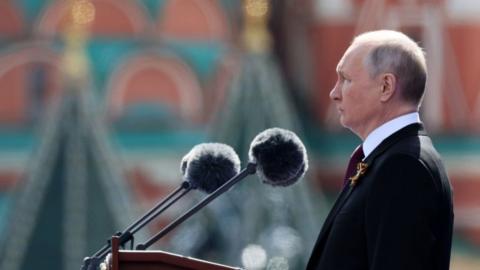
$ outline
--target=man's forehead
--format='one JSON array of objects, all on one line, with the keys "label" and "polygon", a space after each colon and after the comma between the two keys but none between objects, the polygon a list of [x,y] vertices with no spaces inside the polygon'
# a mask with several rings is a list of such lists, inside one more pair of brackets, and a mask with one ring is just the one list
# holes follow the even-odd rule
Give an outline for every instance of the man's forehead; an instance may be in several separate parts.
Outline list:
[{"label": "man's forehead", "polygon": [[350,46],[345,52],[339,61],[336,69],[337,73],[342,73],[345,68],[345,63],[349,61],[351,57],[352,53],[352,49]]},{"label": "man's forehead", "polygon": [[345,68],[345,64],[349,62],[355,61],[359,61],[362,62],[364,58],[364,57],[371,48],[365,44],[356,44],[354,43],[348,47],[341,59],[339,61],[336,68],[337,72],[342,72]]}]

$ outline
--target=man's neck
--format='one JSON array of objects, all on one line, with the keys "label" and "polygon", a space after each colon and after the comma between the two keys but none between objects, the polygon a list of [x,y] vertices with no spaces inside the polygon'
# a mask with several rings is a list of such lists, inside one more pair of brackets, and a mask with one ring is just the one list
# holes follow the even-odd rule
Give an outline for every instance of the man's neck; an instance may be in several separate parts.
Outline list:
[{"label": "man's neck", "polygon": [[[360,137],[363,142],[371,132],[379,127],[392,120],[407,114],[417,112],[418,114],[418,108],[413,106],[409,104],[403,104],[403,106],[397,106],[397,110],[386,109],[378,114],[378,119],[369,125],[364,126],[364,130],[359,132],[354,132]],[[391,104],[384,107],[391,107],[395,106],[395,104]]]}]

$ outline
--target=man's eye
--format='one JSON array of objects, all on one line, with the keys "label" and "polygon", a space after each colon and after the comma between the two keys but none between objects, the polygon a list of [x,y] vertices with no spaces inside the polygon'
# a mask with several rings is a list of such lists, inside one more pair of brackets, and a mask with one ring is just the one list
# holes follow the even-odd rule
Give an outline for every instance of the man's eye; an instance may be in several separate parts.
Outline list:
[{"label": "man's eye", "polygon": [[341,82],[350,82],[350,79],[344,76],[344,74],[339,74],[339,78]]}]

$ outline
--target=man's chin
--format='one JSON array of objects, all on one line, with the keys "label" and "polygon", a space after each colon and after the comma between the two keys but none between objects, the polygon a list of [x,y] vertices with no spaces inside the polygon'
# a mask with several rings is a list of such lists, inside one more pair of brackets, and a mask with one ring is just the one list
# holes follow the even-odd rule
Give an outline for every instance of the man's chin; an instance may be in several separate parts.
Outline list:
[{"label": "man's chin", "polygon": [[356,134],[355,130],[352,129],[352,125],[350,124],[348,123],[350,122],[345,121],[341,118],[340,122],[341,126]]},{"label": "man's chin", "polygon": [[346,122],[343,116],[340,116],[340,123],[343,127],[348,128],[349,128],[348,122]]}]

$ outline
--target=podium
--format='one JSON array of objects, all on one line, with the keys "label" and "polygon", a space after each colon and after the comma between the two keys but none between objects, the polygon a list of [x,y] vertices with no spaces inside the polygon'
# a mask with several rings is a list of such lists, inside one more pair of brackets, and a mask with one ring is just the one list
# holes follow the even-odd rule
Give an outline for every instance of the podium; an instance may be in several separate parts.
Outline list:
[{"label": "podium", "polygon": [[110,261],[106,263],[111,267],[107,267],[107,269],[118,270],[239,270],[242,268],[237,268],[210,262],[166,252],[160,251],[119,250],[119,238],[115,235],[112,239],[112,251]]}]

